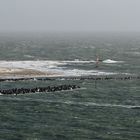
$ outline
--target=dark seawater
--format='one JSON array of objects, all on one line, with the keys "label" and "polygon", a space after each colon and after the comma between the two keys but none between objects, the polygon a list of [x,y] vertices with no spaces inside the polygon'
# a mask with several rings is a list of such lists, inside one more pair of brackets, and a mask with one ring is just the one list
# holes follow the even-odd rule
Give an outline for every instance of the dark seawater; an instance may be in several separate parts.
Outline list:
[{"label": "dark seawater", "polygon": [[[95,82],[91,80],[87,80],[83,81],[77,80],[35,81],[1,82],[0,87],[4,89],[42,86],[66,84],[73,84],[80,85],[81,89],[51,93],[30,94],[14,96],[8,96],[0,95],[0,140],[77,140],[140,140],[140,82],[137,78],[132,80],[127,80],[123,81],[119,80],[101,81]],[[0,60],[12,60],[16,61],[23,60],[61,60],[59,61],[68,60],[87,60],[85,61],[95,60],[97,55],[103,60],[111,59],[117,61],[123,61],[123,63],[100,63],[98,69],[96,68],[94,63],[80,64],[82,63],[70,64],[65,67],[70,69],[95,70],[118,73],[128,73],[131,75],[140,75],[140,34],[136,33],[67,33],[33,33],[35,34],[27,33],[0,33]]]}]

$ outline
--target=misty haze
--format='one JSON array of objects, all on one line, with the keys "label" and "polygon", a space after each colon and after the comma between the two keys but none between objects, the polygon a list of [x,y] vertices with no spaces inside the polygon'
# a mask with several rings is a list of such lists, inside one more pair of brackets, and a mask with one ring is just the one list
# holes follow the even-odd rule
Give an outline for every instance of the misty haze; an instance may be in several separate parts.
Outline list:
[{"label": "misty haze", "polygon": [[13,1],[5,0],[0,0],[0,16],[1,20],[0,27],[0,31],[57,31],[112,31],[117,31],[121,32],[126,31],[140,31],[140,22],[139,15],[140,11],[139,6],[140,4],[139,0],[134,0],[136,1],[130,0],[107,0],[103,1],[99,0],[58,0],[60,1],[54,0],[11,0]]}]

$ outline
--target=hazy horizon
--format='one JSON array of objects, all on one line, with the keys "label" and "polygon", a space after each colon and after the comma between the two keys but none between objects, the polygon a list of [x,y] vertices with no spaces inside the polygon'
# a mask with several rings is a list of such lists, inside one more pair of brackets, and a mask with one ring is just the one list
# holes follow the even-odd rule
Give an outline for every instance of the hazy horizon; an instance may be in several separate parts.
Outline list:
[{"label": "hazy horizon", "polygon": [[25,1],[19,0],[11,0],[13,1],[5,0],[6,1],[0,0],[0,16],[1,20],[0,25],[0,32],[140,32],[140,21],[139,17],[140,9],[139,10],[140,0],[131,1],[133,0],[108,0],[104,1],[98,0],[58,0],[60,1],[54,0],[23,0]]}]

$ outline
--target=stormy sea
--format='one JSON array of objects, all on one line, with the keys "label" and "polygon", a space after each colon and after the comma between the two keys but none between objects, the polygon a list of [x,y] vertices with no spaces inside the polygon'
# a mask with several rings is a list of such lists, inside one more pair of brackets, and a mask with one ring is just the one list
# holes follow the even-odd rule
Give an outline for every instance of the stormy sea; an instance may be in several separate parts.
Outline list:
[{"label": "stormy sea", "polygon": [[[42,72],[47,71],[59,74],[52,78],[54,79],[42,80],[37,80],[5,81],[0,81],[0,89],[27,88],[65,85],[76,85],[81,87],[77,89],[56,91],[57,92],[44,92],[13,95],[0,95],[0,140],[81,140],[140,140],[140,78],[130,78],[140,76],[140,33],[60,33],[34,33],[0,33],[0,67],[13,68],[25,68],[37,70]],[[105,77],[99,80],[94,80],[94,77],[98,77]],[[104,79],[106,77],[116,77],[112,79]],[[117,77],[128,77],[125,80]]]}]

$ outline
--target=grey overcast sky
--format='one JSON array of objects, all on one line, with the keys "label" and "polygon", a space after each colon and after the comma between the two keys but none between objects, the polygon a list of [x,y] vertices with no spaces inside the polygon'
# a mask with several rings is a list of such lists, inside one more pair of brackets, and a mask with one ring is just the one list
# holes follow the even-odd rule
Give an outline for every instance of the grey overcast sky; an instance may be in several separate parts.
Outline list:
[{"label": "grey overcast sky", "polygon": [[140,31],[140,0],[0,0],[0,31]]}]

